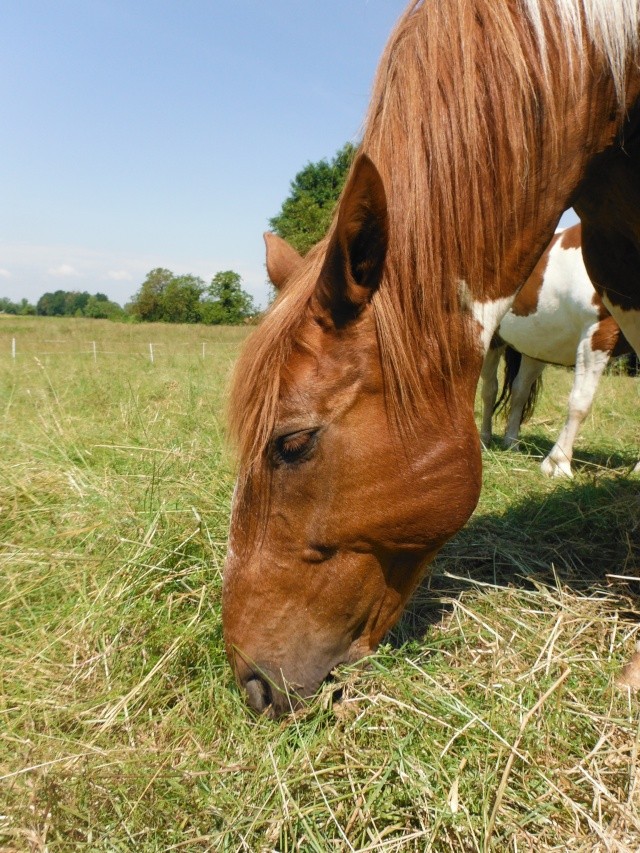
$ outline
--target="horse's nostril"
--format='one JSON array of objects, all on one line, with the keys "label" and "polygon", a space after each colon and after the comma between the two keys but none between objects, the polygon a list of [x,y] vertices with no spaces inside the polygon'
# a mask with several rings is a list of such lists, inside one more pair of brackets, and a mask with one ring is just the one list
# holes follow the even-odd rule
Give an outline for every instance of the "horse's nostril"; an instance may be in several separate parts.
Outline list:
[{"label": "horse's nostril", "polygon": [[257,675],[253,675],[245,684],[244,687],[247,697],[247,701],[250,707],[258,713],[263,713],[272,703],[272,692],[269,684]]}]

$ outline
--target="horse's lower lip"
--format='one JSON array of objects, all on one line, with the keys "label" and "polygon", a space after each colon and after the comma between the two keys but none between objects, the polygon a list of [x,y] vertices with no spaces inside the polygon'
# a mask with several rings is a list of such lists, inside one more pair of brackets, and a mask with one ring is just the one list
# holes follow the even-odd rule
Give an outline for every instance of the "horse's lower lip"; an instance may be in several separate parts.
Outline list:
[{"label": "horse's lower lip", "polygon": [[374,651],[362,637],[357,637],[351,644],[347,653],[340,663],[347,664],[353,664],[371,655]]}]

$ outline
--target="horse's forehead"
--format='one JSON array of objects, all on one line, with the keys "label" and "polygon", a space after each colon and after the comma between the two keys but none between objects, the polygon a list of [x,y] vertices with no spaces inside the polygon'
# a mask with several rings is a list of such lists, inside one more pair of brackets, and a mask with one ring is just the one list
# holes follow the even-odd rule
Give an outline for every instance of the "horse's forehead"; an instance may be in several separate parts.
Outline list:
[{"label": "horse's forehead", "polygon": [[321,358],[319,352],[296,346],[288,355],[281,368],[279,386],[281,399],[299,393],[301,388],[313,383],[317,378]]},{"label": "horse's forehead", "polygon": [[300,412],[313,412],[320,417],[342,409],[345,399],[352,400],[365,381],[370,384],[374,383],[378,372],[375,367],[377,361],[373,358],[375,336],[373,322],[364,322],[361,327],[342,334],[327,329],[311,319],[291,349],[280,371],[279,396],[279,419],[285,419]]},{"label": "horse's forehead", "polygon": [[[321,342],[318,336],[312,328],[300,328],[282,350],[282,359],[277,369],[278,395],[279,410],[285,405],[289,408],[294,408],[301,400],[301,395],[307,396],[309,392],[317,382],[318,374],[318,366],[321,359]],[[306,322],[302,326],[310,326]]]}]

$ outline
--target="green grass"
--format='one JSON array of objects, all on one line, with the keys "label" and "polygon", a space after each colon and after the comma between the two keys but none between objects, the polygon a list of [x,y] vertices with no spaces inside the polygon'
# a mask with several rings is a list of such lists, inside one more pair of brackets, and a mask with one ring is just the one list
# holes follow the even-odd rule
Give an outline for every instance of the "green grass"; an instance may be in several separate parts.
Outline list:
[{"label": "green grass", "polygon": [[[606,376],[576,447],[576,479],[572,482],[543,480],[538,463],[559,432],[571,378],[569,372],[549,368],[540,407],[524,431],[525,452],[507,454],[496,446],[485,453],[485,484],[479,508],[467,527],[444,550],[397,628],[370,663],[341,673],[343,701],[333,703],[334,684],[294,718],[277,722],[251,717],[234,687],[222,648],[220,617],[221,576],[233,475],[224,443],[223,403],[226,379],[246,330],[163,326],[121,326],[99,321],[1,318],[0,323],[0,808],[0,849],[10,851],[311,851],[636,850],[640,847],[639,700],[613,687],[613,678],[633,650],[638,633],[640,481],[628,474],[638,455],[638,382],[623,376]],[[16,337],[17,359],[11,359],[11,338]]]}]

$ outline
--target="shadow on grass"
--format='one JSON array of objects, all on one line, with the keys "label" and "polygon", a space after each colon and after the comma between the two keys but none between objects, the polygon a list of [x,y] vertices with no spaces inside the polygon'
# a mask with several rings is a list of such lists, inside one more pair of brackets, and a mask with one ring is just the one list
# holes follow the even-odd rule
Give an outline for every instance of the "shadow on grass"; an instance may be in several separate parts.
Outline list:
[{"label": "shadow on grass", "polygon": [[[631,471],[638,460],[632,452],[615,449],[594,451],[579,448],[575,450],[572,465],[574,471],[597,469],[605,469],[614,471],[627,472]],[[511,450],[503,447],[501,436],[494,436],[490,445],[492,452],[502,452],[516,455],[520,454],[526,457],[539,457],[540,461],[548,455],[556,442],[542,432],[526,431],[520,437],[519,449]]]},{"label": "shadow on grass", "polygon": [[636,601],[640,595],[640,480],[636,477],[609,476],[590,482],[560,481],[551,493],[532,495],[502,512],[478,511],[460,533],[443,548],[433,565],[431,574],[424,580],[388,640],[394,646],[423,638],[430,626],[440,621],[452,608],[453,602],[470,589],[488,586],[531,589],[543,585],[563,588],[584,596],[605,591],[609,597],[619,600],[622,615],[637,621],[640,615]]}]

